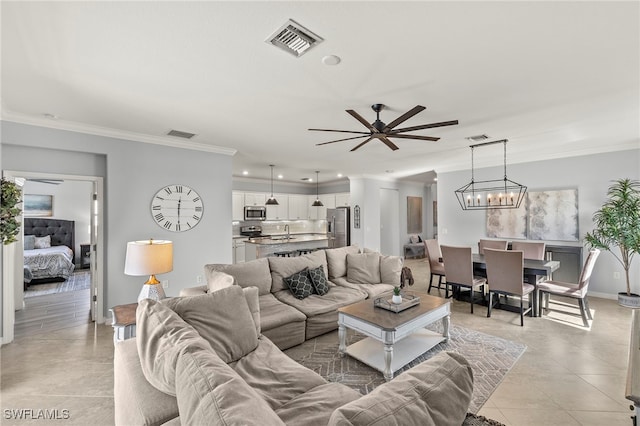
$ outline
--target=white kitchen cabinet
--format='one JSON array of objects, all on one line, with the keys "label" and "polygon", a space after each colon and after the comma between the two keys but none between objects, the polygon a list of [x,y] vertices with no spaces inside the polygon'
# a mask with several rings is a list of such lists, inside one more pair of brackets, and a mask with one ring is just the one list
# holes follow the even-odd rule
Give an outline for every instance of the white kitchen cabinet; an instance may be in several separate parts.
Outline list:
[{"label": "white kitchen cabinet", "polygon": [[233,250],[233,264],[240,263],[245,263],[245,242],[247,239],[234,238],[232,246]]},{"label": "white kitchen cabinet", "polygon": [[244,193],[244,200],[245,206],[264,206],[265,204],[267,195],[264,193]]},{"label": "white kitchen cabinet", "polygon": [[306,220],[308,217],[308,212],[309,206],[308,199],[306,195],[289,195],[288,200],[288,216],[290,220]]},{"label": "white kitchen cabinet", "polygon": [[326,214],[327,208],[336,208],[335,198],[335,194],[322,194],[318,197],[323,204],[323,206],[319,207],[315,207],[311,204],[316,200],[316,196],[314,195],[309,196],[308,202],[309,206],[308,211],[309,212],[308,217],[311,220],[321,220],[326,219]]},{"label": "white kitchen cabinet", "polygon": [[244,220],[244,193],[240,192],[232,191],[232,221],[240,221]]},{"label": "white kitchen cabinet", "polygon": [[289,202],[288,195],[284,194],[273,194],[279,204],[277,205],[266,205],[267,213],[267,220],[287,220],[289,217]]},{"label": "white kitchen cabinet", "polygon": [[350,193],[339,193],[335,194],[335,207],[339,207],[350,206]]}]

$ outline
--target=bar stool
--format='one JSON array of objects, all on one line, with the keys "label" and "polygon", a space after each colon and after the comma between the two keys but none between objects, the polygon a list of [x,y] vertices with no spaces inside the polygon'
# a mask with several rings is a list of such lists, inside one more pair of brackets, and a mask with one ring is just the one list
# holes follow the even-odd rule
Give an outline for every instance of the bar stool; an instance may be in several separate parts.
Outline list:
[{"label": "bar stool", "polygon": [[313,249],[298,249],[297,252],[298,256],[299,256],[310,253],[315,250]]},{"label": "bar stool", "polygon": [[273,254],[277,257],[292,257],[290,256],[294,253],[291,251],[284,251],[280,252],[276,252]]}]

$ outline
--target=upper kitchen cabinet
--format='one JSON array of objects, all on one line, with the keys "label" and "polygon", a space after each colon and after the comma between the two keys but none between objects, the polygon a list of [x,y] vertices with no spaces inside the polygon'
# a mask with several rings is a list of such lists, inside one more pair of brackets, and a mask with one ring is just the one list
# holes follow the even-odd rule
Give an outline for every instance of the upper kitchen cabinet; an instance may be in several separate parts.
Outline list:
[{"label": "upper kitchen cabinet", "polygon": [[320,207],[315,207],[311,205],[315,200],[317,196],[313,195],[309,196],[308,201],[309,207],[308,209],[309,213],[308,218],[311,220],[322,220],[326,219],[326,214],[327,208],[336,208],[336,201],[335,194],[322,194],[318,196],[320,200],[324,205]]},{"label": "upper kitchen cabinet", "polygon": [[244,193],[244,205],[247,206],[264,206],[266,201],[266,194],[264,193]]},{"label": "upper kitchen cabinet", "polygon": [[267,213],[267,220],[285,220],[289,218],[289,196],[285,194],[273,194],[279,204],[277,205],[266,205]]},{"label": "upper kitchen cabinet", "polygon": [[289,195],[289,199],[288,214],[290,220],[306,220],[308,217],[310,206],[308,202],[308,197],[305,195]]},{"label": "upper kitchen cabinet", "polygon": [[232,221],[240,221],[244,220],[244,193],[240,192],[232,191]]},{"label": "upper kitchen cabinet", "polygon": [[335,194],[335,207],[341,207],[350,206],[350,193],[337,193],[339,194]]}]

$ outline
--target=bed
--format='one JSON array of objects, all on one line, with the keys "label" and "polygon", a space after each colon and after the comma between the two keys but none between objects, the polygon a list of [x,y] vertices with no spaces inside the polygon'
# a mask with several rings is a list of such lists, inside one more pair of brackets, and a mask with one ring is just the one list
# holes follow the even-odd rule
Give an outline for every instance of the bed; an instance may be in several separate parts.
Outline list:
[{"label": "bed", "polygon": [[[73,273],[75,267],[74,260],[75,234],[75,222],[67,220],[38,218],[24,218],[24,225],[25,247],[24,252],[24,267],[25,285],[49,281],[53,279],[68,279]],[[36,240],[40,244],[35,244]],[[33,240],[33,249],[31,244]]]}]

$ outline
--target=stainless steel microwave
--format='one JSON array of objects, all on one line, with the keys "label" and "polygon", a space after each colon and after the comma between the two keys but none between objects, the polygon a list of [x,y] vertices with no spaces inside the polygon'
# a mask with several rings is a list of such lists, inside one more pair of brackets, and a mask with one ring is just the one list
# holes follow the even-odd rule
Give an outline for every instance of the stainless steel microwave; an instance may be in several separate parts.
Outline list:
[{"label": "stainless steel microwave", "polygon": [[259,220],[266,220],[266,206],[244,206],[244,221]]}]

